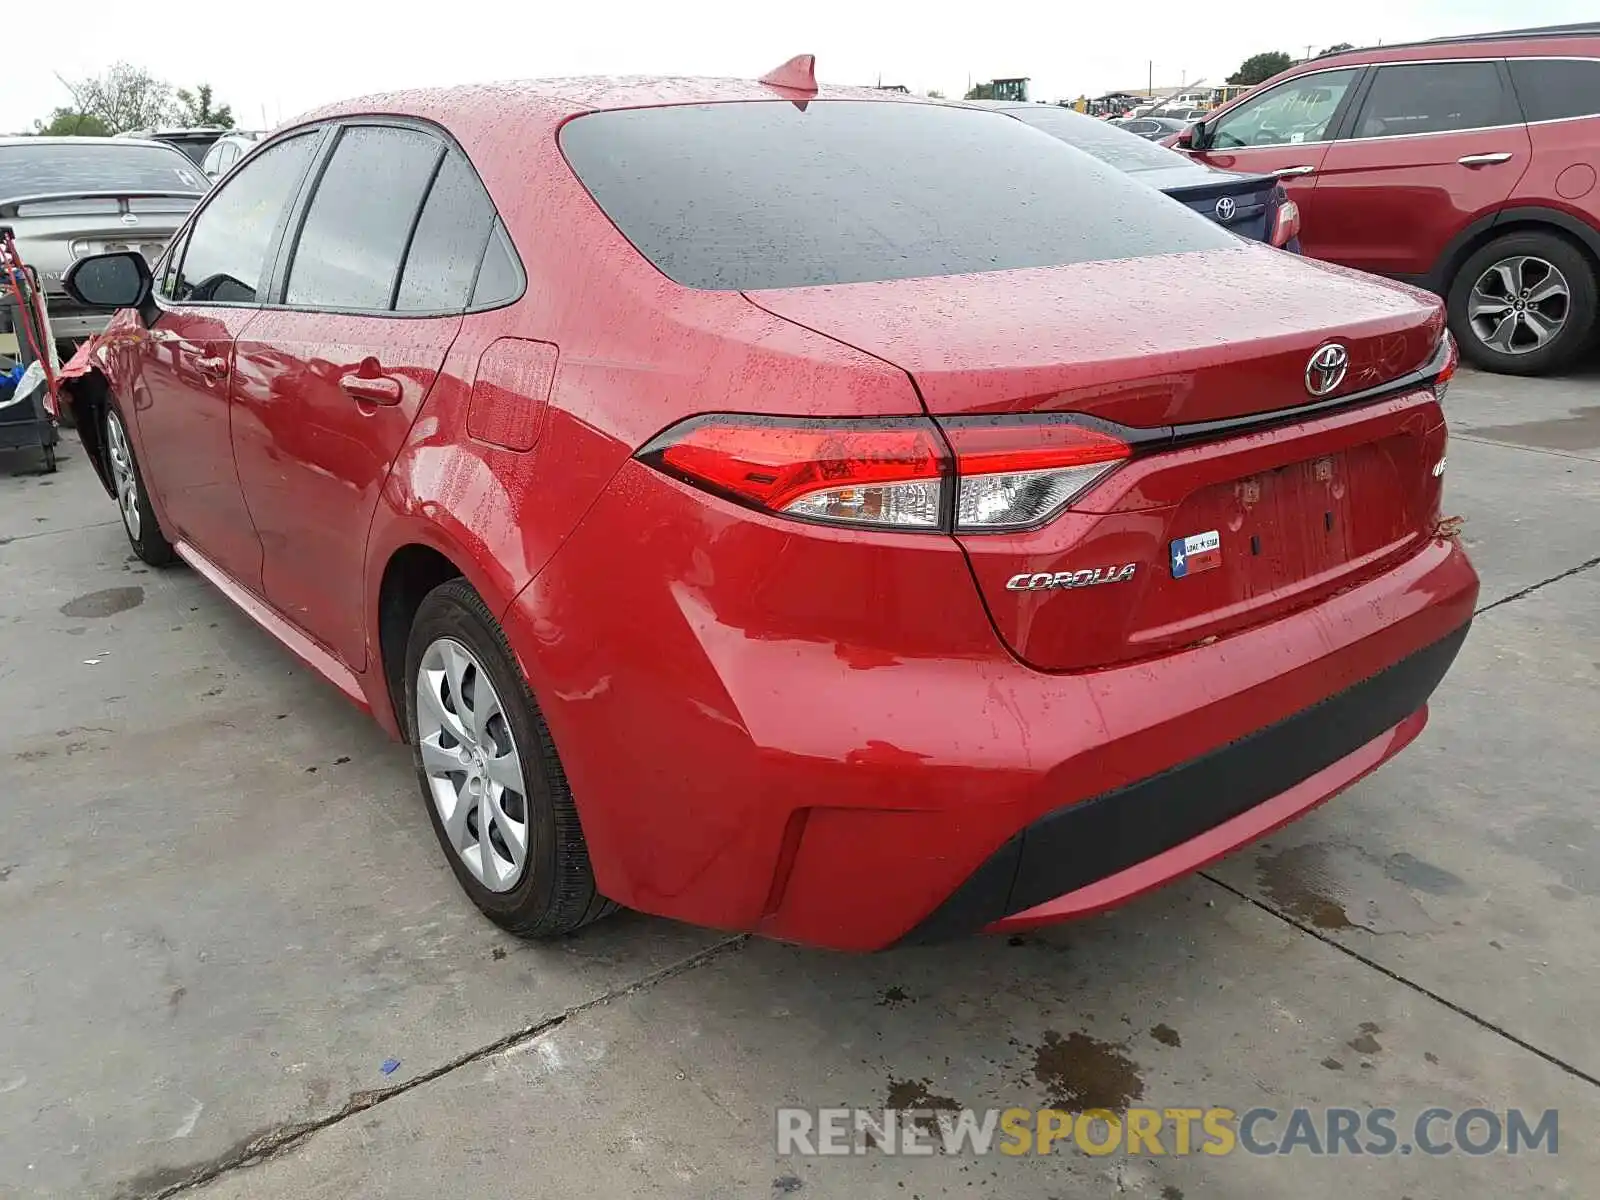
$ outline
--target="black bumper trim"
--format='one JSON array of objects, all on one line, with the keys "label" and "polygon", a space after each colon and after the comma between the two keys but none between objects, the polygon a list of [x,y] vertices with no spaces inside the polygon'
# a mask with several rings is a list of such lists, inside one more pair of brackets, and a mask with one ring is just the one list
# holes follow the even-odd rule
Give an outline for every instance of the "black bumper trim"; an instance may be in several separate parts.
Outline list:
[{"label": "black bumper trim", "polygon": [[1092,884],[1175,847],[1277,796],[1362,747],[1421,708],[1447,672],[1467,635],[1470,623],[1373,676],[1261,730],[1126,787],[1057,809],[1029,824],[998,849],[932,913],[902,939],[902,944],[926,943],[975,933],[990,923]]}]

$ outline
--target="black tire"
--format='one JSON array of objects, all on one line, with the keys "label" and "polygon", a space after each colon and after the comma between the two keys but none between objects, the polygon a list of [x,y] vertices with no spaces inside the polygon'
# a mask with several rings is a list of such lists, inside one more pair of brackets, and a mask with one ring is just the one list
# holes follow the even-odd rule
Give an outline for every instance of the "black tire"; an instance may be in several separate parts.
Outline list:
[{"label": "black tire", "polygon": [[[507,931],[527,939],[565,936],[619,907],[598,892],[575,804],[550,733],[499,626],[478,594],[465,580],[455,579],[434,589],[424,599],[413,621],[406,650],[405,718],[421,795],[439,843],[460,885],[482,912]],[[510,891],[493,892],[472,875],[451,844],[430,789],[419,744],[417,678],[427,647],[443,636],[464,644],[486,671],[503,708],[522,763],[528,814],[529,844],[524,875]]]},{"label": "black tire", "polygon": [[[1499,237],[1479,249],[1463,263],[1451,283],[1447,298],[1449,324],[1464,358],[1481,369],[1504,374],[1535,375],[1559,370],[1573,363],[1593,344],[1598,311],[1596,271],[1592,262],[1577,246],[1559,234],[1534,230],[1516,232]],[[1467,316],[1468,302],[1476,282],[1497,262],[1520,257],[1538,258],[1554,266],[1566,279],[1569,297],[1565,320],[1560,332],[1544,345],[1518,353],[1508,353],[1486,344]]]},{"label": "black tire", "polygon": [[156,514],[149,500],[149,493],[142,472],[120,416],[113,404],[106,403],[102,425],[102,446],[106,459],[108,478],[115,479],[115,472],[112,466],[113,421],[120,432],[121,442],[126,449],[129,464],[136,486],[136,508],[138,516],[138,531],[134,530],[127,514],[123,511],[120,496],[113,492],[126,534],[137,557],[150,566],[165,567],[175,562],[178,556],[161,528]]}]

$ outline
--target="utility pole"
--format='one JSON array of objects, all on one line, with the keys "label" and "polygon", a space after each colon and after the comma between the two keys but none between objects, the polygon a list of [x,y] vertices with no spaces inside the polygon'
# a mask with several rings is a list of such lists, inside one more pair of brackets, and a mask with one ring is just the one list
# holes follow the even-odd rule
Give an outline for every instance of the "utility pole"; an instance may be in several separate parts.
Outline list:
[{"label": "utility pole", "polygon": [[1147,94],[1148,98],[1154,99],[1153,84],[1153,60],[1148,61]]},{"label": "utility pole", "polygon": [[1305,57],[1308,61],[1311,57],[1312,45],[1308,44],[1306,47],[1306,53]]}]

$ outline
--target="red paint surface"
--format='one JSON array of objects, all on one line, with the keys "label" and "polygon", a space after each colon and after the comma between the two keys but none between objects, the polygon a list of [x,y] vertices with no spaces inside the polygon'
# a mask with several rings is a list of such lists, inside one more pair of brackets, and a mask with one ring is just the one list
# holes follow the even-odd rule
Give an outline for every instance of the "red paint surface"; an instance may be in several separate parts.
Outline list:
[{"label": "red paint surface", "polygon": [[[839,947],[876,948],[904,934],[1026,821],[1194,757],[1306,707],[1453,631],[1471,616],[1477,579],[1456,544],[1430,537],[1439,413],[1427,398],[1404,398],[1263,433],[1133,459],[1042,530],[988,538],[827,528],[757,513],[665,476],[631,457],[658,432],[693,414],[717,411],[826,418],[1062,410],[1151,425],[1276,409],[1304,401],[1304,361],[1326,339],[1352,348],[1351,388],[1417,368],[1438,340],[1439,309],[1415,292],[1257,249],[1051,270],[743,295],[685,290],[664,279],[623,240],[568,171],[554,141],[560,121],[591,106],[773,98],[757,83],[571,81],[382,96],[327,111],[410,113],[445,125],[476,164],[520,253],[529,284],[521,301],[493,312],[424,319],[185,307],[159,317],[159,342],[124,313],[107,336],[108,368],[162,516],[203,571],[274,634],[398,733],[378,640],[379,590],[396,554],[423,545],[451,559],[495,611],[549,721],[606,895],[649,912]],[[1219,528],[1239,482],[1340,454],[1350,485],[1379,497],[1336,550],[1307,542],[1261,570],[1208,572],[1183,595],[1116,585],[1004,606],[1003,575],[1138,561],[1146,578],[1162,576],[1174,519]],[[1282,537],[1323,519],[1304,497],[1275,515]],[[395,380],[398,403],[362,400],[342,380]],[[192,359],[213,350],[228,356],[227,384],[197,376]],[[1139,878],[1188,869],[1181,854]]]},{"label": "red paint surface", "polygon": [[[1475,224],[1515,210],[1544,209],[1571,217],[1600,232],[1600,189],[1574,187],[1570,171],[1600,164],[1600,116],[1504,126],[1498,128],[1195,152],[1192,156],[1223,169],[1267,173],[1307,166],[1311,172],[1282,180],[1302,212],[1301,244],[1305,255],[1370,271],[1415,277],[1446,269],[1453,241]],[[1211,122],[1286,80],[1329,68],[1450,60],[1559,57],[1600,58],[1600,37],[1592,33],[1370,48],[1311,60],[1278,76],[1207,118]],[[1505,162],[1475,166],[1460,164],[1462,156],[1509,153]],[[1539,220],[1524,211],[1517,220]]]}]

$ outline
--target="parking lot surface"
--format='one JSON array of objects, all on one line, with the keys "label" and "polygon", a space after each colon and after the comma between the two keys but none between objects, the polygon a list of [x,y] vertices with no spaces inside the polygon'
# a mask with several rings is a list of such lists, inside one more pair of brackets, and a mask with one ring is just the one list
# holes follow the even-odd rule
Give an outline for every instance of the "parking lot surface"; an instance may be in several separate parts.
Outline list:
[{"label": "parking lot surface", "polygon": [[[559,944],[529,945],[503,935],[472,909],[437,850],[406,754],[188,570],[152,571],[132,559],[114,509],[70,435],[59,475],[38,475],[26,455],[0,455],[0,758],[6,783],[0,866],[0,1196],[481,1197],[549,1195],[729,1197],[1090,1196],[1590,1196],[1600,1193],[1600,1149],[1588,1134],[1600,1109],[1600,827],[1596,820],[1596,730],[1600,728],[1600,364],[1561,379],[1523,381],[1464,372],[1451,391],[1447,501],[1485,583],[1476,624],[1415,746],[1347,793],[1269,839],[1115,913],[1042,933],[853,957],[810,951],[622,914]],[[1087,1155],[1070,1146],[1051,1156],[776,1156],[777,1106],[1005,1107],[1364,1107],[1560,1110],[1556,1155]]]}]

